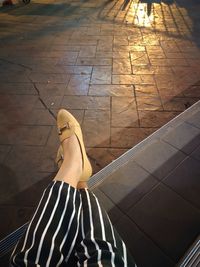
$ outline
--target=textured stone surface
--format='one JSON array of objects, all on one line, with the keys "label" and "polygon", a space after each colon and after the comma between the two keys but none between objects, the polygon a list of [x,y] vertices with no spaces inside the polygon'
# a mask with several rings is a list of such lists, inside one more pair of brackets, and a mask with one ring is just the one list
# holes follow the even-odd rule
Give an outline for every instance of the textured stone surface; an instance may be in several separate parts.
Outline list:
[{"label": "textured stone surface", "polygon": [[[41,173],[47,173],[53,177],[55,170],[54,160],[59,143],[55,123],[56,113],[61,108],[67,108],[74,114],[82,125],[89,155],[96,172],[180,113],[186,109],[200,98],[200,90],[199,77],[200,72],[199,29],[199,6],[197,1],[176,1],[176,5],[167,0],[149,5],[143,1],[124,2],[120,0],[114,3],[103,0],[89,1],[85,2],[79,1],[62,2],[57,3],[52,0],[39,1],[36,4],[33,0],[29,5],[17,4],[11,8],[2,10],[0,14],[0,23],[4,26],[0,32],[0,142],[1,180],[3,184],[0,194],[4,197],[17,193],[36,181],[43,179]],[[5,180],[7,176],[12,178],[18,182],[18,186],[11,187]],[[154,261],[160,266],[171,266],[171,260],[165,259],[165,264],[161,261]],[[190,123],[195,127],[200,128],[197,114]],[[192,151],[192,158],[199,159],[199,149]],[[22,200],[16,210],[24,205]],[[7,210],[2,206],[2,215]]]}]

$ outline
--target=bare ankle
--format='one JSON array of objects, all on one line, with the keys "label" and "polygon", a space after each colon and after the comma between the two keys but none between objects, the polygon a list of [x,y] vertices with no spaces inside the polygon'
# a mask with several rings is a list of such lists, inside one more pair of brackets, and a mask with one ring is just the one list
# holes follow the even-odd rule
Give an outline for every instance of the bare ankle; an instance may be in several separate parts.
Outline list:
[{"label": "bare ankle", "polygon": [[87,189],[88,187],[87,182],[81,181],[79,181],[77,185],[77,189]]}]

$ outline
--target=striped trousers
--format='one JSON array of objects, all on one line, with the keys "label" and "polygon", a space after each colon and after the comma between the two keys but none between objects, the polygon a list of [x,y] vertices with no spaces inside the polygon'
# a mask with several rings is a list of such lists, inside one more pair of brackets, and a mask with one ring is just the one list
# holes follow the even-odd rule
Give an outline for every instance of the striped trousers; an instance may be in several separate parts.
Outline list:
[{"label": "striped trousers", "polygon": [[25,266],[29,267],[42,266],[48,267],[67,266],[71,267],[76,266],[110,266],[129,267],[136,266],[128,252],[124,243],[116,231],[113,227],[107,214],[101,207],[97,198],[94,194],[87,189],[78,190],[63,182],[57,181],[53,181],[45,190],[33,217],[24,235],[19,241],[12,254],[10,262],[10,266]]}]

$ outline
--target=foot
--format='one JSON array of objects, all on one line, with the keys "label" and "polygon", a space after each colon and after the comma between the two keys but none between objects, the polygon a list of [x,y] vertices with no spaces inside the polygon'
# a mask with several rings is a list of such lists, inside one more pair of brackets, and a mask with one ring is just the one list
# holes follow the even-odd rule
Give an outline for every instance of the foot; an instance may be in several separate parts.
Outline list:
[{"label": "foot", "polygon": [[82,156],[80,148],[79,142],[75,134],[73,134],[73,135],[66,139],[62,142],[63,151],[64,155],[64,159],[60,168],[55,178],[55,180],[63,181],[70,184],[71,185],[76,188],[82,174],[82,169],[83,171],[82,164],[83,166],[82,160]]},{"label": "foot", "polygon": [[[58,112],[57,119],[57,125],[59,136],[59,138],[62,145],[65,139],[67,139],[73,135],[75,135],[79,144],[79,148],[81,152],[82,158],[82,172],[80,177],[80,181],[85,182],[87,182],[90,178],[92,174],[92,168],[89,160],[87,156],[83,139],[81,128],[79,123],[71,113],[66,110],[62,109]],[[56,159],[56,164],[57,162],[59,168],[62,163],[64,157],[65,160],[65,156],[63,151],[63,145],[59,147]],[[76,157],[75,160],[76,162]]]}]

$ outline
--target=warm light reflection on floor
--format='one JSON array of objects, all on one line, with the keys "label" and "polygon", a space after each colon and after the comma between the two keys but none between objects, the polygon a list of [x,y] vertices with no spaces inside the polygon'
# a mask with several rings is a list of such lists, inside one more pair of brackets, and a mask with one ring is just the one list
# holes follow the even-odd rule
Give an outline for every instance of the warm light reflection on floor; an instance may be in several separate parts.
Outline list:
[{"label": "warm light reflection on floor", "polygon": [[151,27],[154,20],[154,16],[151,10],[153,8],[152,5],[150,5],[146,3],[134,3],[131,7],[133,13],[135,13],[134,18],[134,23],[136,26]]}]

